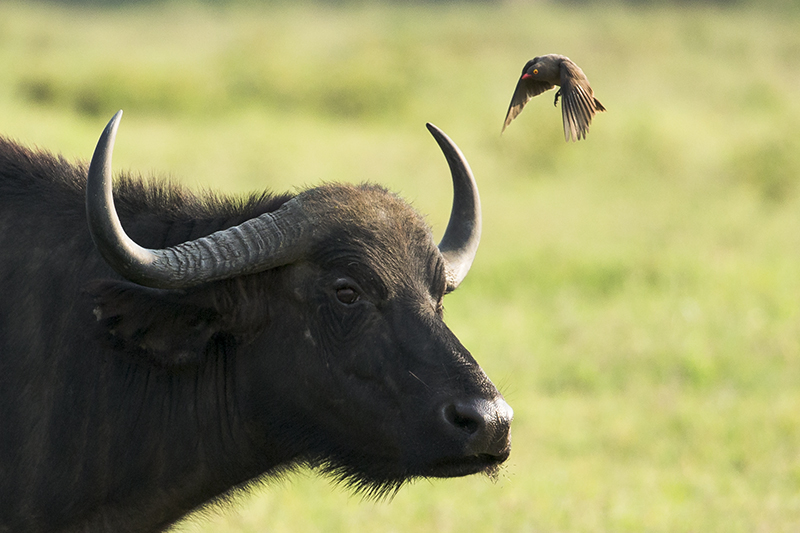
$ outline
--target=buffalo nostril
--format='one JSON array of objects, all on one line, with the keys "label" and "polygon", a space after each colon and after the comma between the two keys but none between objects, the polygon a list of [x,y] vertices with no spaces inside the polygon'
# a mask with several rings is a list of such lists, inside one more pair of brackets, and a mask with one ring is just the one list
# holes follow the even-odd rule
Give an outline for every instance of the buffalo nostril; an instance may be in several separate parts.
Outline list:
[{"label": "buffalo nostril", "polygon": [[501,397],[492,401],[481,399],[475,399],[467,401],[456,401],[447,405],[442,408],[442,414],[445,421],[449,426],[458,429],[458,434],[463,436],[465,448],[467,454],[495,456],[500,457],[508,454],[510,447],[510,424],[513,417],[513,410]]},{"label": "buffalo nostril", "polygon": [[485,424],[484,416],[473,403],[467,403],[457,402],[444,407],[444,417],[447,422],[469,434],[473,434],[479,431]]}]

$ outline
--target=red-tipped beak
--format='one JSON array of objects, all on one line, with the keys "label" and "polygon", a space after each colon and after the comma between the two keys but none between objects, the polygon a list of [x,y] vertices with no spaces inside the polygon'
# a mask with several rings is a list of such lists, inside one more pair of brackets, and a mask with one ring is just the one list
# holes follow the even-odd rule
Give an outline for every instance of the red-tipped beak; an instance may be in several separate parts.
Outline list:
[{"label": "red-tipped beak", "polygon": [[533,77],[530,74],[526,73],[524,73],[521,78],[521,79],[525,79]]}]

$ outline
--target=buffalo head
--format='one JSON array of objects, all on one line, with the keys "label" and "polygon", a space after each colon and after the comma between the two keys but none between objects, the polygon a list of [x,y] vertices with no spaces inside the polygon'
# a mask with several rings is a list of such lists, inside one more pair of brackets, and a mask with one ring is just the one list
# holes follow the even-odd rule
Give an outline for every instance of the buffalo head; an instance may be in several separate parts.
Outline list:
[{"label": "buffalo head", "polygon": [[[371,495],[393,490],[414,477],[447,477],[494,471],[509,456],[511,409],[470,354],[443,322],[443,296],[460,285],[474,259],[480,236],[480,204],[475,180],[460,150],[437,127],[427,125],[450,165],[454,188],[451,219],[438,246],[422,217],[400,198],[375,185],[327,185],[306,190],[282,202],[280,206],[231,227],[163,248],[145,248],[127,235],[113,204],[111,176],[111,153],[120,117],[118,112],[103,133],[89,169],[86,203],[92,238],[107,264],[127,281],[108,282],[94,289],[97,316],[120,348],[132,343],[178,374],[216,364],[226,357],[225,392],[217,391],[225,408],[224,421],[242,463],[252,461],[249,476],[296,464],[315,465]],[[181,315],[176,321],[165,317],[169,312]]]}]

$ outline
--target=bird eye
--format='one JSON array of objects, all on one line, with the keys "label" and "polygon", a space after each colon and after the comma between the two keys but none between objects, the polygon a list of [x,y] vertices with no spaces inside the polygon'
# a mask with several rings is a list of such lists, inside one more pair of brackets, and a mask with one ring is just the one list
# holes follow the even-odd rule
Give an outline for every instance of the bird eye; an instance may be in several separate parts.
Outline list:
[{"label": "bird eye", "polygon": [[538,74],[538,69],[534,69],[533,72],[533,74]]}]

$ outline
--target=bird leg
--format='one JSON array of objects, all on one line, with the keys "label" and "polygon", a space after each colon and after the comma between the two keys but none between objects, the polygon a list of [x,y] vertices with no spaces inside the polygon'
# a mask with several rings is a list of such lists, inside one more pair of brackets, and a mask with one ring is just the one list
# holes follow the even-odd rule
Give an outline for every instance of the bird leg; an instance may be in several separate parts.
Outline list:
[{"label": "bird leg", "polygon": [[555,92],[554,106],[557,106],[558,101],[560,96],[561,96],[561,89],[558,89],[556,93]]}]

